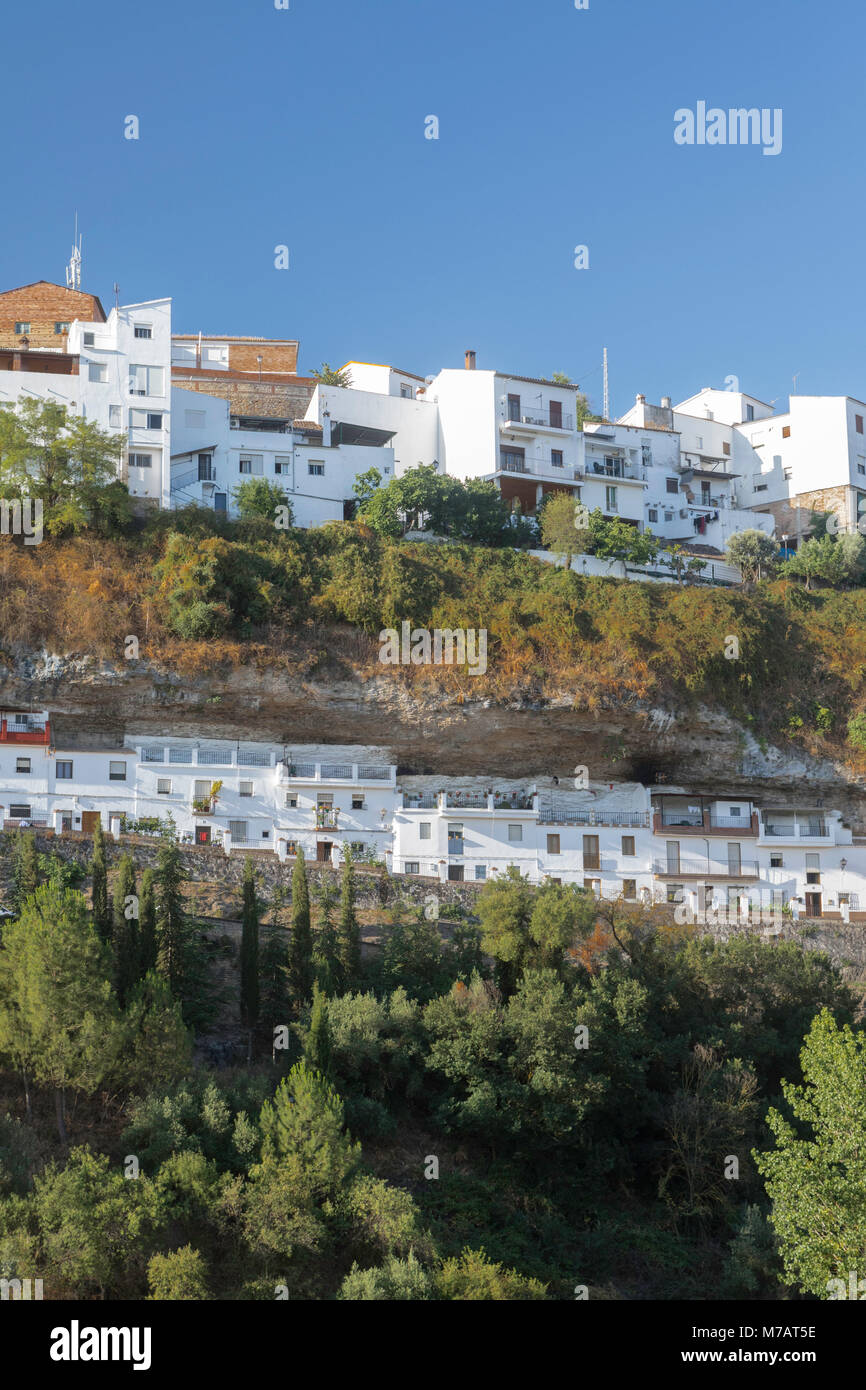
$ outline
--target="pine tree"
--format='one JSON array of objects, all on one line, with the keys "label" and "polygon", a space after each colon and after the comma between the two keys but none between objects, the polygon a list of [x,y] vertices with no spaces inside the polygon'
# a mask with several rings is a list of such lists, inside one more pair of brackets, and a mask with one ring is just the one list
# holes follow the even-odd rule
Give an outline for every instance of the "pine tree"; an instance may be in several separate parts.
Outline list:
[{"label": "pine tree", "polygon": [[332,1044],[329,1021],[327,999],[316,981],[313,986],[313,999],[309,1031],[304,1044],[304,1057],[309,1066],[319,1072],[326,1078],[331,1078]]},{"label": "pine tree", "polygon": [[313,977],[312,952],[312,938],[309,893],[304,856],[299,846],[292,877],[292,914],[291,937],[289,949],[289,985],[291,997],[297,1005],[304,1005],[311,997]]},{"label": "pine tree", "polygon": [[36,891],[39,883],[39,865],[34,832],[16,833],[14,848],[13,879],[13,893],[16,912],[20,913],[27,898]]},{"label": "pine tree", "polygon": [[121,859],[115,885],[113,901],[113,970],[115,987],[121,1004],[126,1004],[131,991],[141,975],[139,905],[136,895],[135,870],[131,856],[126,854]]},{"label": "pine tree", "polygon": [[350,853],[345,850],[342,873],[340,915],[338,931],[339,955],[343,972],[343,987],[348,990],[358,984],[360,979],[361,951],[361,936],[355,908],[355,887],[352,861]]},{"label": "pine tree", "polygon": [[315,939],[314,958],[315,975],[325,995],[338,996],[344,992],[344,976],[335,921],[338,896],[330,876],[324,873],[316,896],[318,911],[318,928]]},{"label": "pine tree", "polygon": [[176,997],[180,995],[184,970],[184,949],[187,923],[181,891],[182,869],[179,849],[175,838],[167,834],[159,851],[156,870],[155,919],[158,970]]},{"label": "pine tree", "polygon": [[242,930],[240,953],[240,1009],[242,1023],[250,1030],[250,1038],[259,1018],[260,1007],[259,984],[259,913],[252,859],[246,856],[243,880]]},{"label": "pine tree", "polygon": [[155,969],[157,964],[156,907],[154,885],[154,872],[148,868],[142,876],[139,904],[139,940],[140,978],[144,977],[148,970]]},{"label": "pine tree", "polygon": [[100,818],[98,816],[94,826],[93,845],[93,854],[90,867],[92,883],[91,898],[92,921],[101,939],[106,942],[110,940],[112,933],[112,913],[109,902],[105,841]]}]

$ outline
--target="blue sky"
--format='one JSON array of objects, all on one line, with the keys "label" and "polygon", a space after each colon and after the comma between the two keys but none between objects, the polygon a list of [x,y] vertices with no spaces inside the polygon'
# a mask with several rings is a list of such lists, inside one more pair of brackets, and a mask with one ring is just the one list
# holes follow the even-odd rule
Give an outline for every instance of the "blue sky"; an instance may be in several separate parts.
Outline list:
[{"label": "blue sky", "polygon": [[[125,302],[172,295],[175,329],[301,338],[300,371],[349,359],[389,362],[425,374],[462,363],[465,347],[478,351],[478,365],[535,376],[566,370],[600,404],[602,347],[609,347],[613,409],[624,412],[638,391],[681,398],[736,374],[743,389],[783,407],[796,372],[799,392],[866,395],[866,347],[859,290],[863,252],[866,16],[856,0],[736,0],[710,5],[692,0],[592,0],[586,12],[567,0],[291,0],[291,10],[277,12],[271,0],[156,0],[136,6],[91,0],[75,7],[49,0],[37,6],[13,6],[4,17],[3,223],[0,286],[62,278],[77,209],[84,238],[84,286],[110,304],[115,280]],[[674,111],[703,100],[711,106],[783,108],[783,152],[770,158],[757,147],[682,147],[673,143]],[[140,140],[123,139],[124,117],[139,116]],[[589,246],[590,269],[573,269],[575,245]],[[277,244],[290,247],[290,270],[273,269]],[[427,115],[440,119],[440,139],[423,138]]]}]

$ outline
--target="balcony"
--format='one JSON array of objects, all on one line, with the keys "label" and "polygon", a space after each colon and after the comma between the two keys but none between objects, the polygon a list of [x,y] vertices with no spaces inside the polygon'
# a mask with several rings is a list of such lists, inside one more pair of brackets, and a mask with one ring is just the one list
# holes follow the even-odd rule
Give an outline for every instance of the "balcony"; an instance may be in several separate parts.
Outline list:
[{"label": "balcony", "polygon": [[338,829],[339,808],[317,807],[315,817],[316,829]]},{"label": "balcony", "polygon": [[391,782],[391,767],[385,765],[358,765],[343,763],[296,762],[291,760],[279,761],[276,768],[277,780],[281,783],[295,780],[300,781]]},{"label": "balcony", "polygon": [[756,837],[758,833],[758,818],[756,813],[746,816],[736,817],[711,812],[705,808],[700,811],[662,809],[654,808],[653,827],[655,833],[665,833],[669,830],[676,830],[678,835],[688,836],[699,835],[731,837]]},{"label": "balcony", "polygon": [[604,460],[594,459],[588,459],[586,465],[586,474],[589,479],[611,479],[644,483],[646,479],[645,473],[638,467],[627,463],[622,459],[606,458]]},{"label": "balcony", "polygon": [[811,844],[824,844],[831,845],[835,843],[833,828],[828,822],[814,818],[801,820],[795,817],[776,820],[761,819],[759,841],[767,843],[804,842]]},{"label": "balcony", "polygon": [[608,811],[602,809],[569,811],[554,808],[539,811],[539,823],[546,824],[606,826],[633,828],[649,828],[649,815],[645,812]]},{"label": "balcony", "polygon": [[653,872],[656,876],[676,879],[694,877],[704,879],[727,878],[738,881],[759,877],[759,866],[757,860],[742,860],[737,864],[730,861],[726,864],[714,864],[704,859],[682,858],[677,862],[660,859],[653,859]]},{"label": "balcony", "polygon": [[509,407],[507,417],[500,421],[500,429],[507,430],[526,428],[531,430],[544,429],[553,429],[559,431],[574,431],[574,416],[557,411],[541,408]]},{"label": "balcony", "polygon": [[50,722],[46,716],[18,714],[3,714],[0,720],[0,743],[13,744],[48,745],[50,741]]}]

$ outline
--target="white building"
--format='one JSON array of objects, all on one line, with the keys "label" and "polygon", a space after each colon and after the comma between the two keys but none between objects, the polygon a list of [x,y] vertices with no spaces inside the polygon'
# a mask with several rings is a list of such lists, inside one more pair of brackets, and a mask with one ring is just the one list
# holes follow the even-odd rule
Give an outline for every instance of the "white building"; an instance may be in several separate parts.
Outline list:
[{"label": "white building", "polygon": [[75,375],[50,371],[0,370],[0,405],[12,406],[23,396],[57,402],[72,414],[92,422],[107,432],[124,435],[125,445],[119,476],[127,483],[131,496],[162,507],[168,505],[171,414],[170,407],[171,300],[162,299],[112,309],[105,321],[73,320],[66,328],[66,355],[73,360]]}]

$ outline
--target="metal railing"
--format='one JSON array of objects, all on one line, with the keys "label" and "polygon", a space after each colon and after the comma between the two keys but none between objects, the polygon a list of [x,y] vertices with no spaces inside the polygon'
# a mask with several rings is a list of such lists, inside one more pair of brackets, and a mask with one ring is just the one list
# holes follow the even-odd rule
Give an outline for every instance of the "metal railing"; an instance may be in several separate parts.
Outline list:
[{"label": "metal railing", "polygon": [[574,426],[574,416],[567,414],[543,409],[519,408],[510,407],[505,418],[508,423],[573,430]]},{"label": "metal railing", "polygon": [[352,780],[353,776],[353,766],[350,764],[327,764],[323,763],[320,767],[320,776],[324,779]]},{"label": "metal railing", "polygon": [[339,809],[318,807],[316,810],[316,829],[337,829],[338,825]]},{"label": "metal railing", "polygon": [[426,793],[415,796],[404,794],[404,809],[438,809],[438,796],[434,793]]},{"label": "metal railing", "polygon": [[606,812],[602,810],[586,811],[562,811],[555,809],[539,810],[539,822],[549,824],[615,826],[623,826],[629,828],[646,828],[649,824],[649,814],[645,812]]},{"label": "metal railing", "polygon": [[703,812],[675,811],[661,811],[661,825],[668,827],[703,827]]},{"label": "metal railing", "polygon": [[726,877],[731,878],[758,877],[759,869],[757,860],[741,860],[737,863],[731,862],[719,864],[697,859],[680,858],[678,862],[659,859],[653,859],[653,873],[671,877],[699,875],[708,878]]},{"label": "metal railing", "polygon": [[830,833],[828,825],[822,822],[814,822],[804,825],[798,822],[789,823],[769,822],[763,822],[761,828],[764,835],[770,837],[794,839],[801,838],[828,838]]}]

